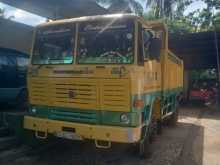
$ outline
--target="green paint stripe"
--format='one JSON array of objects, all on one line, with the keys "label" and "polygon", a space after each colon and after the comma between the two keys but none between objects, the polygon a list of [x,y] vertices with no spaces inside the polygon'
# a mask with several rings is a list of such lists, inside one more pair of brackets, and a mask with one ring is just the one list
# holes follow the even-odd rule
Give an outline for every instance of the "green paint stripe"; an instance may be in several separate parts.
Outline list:
[{"label": "green paint stripe", "polygon": [[[131,112],[125,113],[127,114],[130,121],[128,124],[120,122],[120,117],[124,112],[103,111],[95,110],[89,110],[91,109],[85,110],[69,108],[55,107],[45,106],[41,106],[33,105],[31,110],[34,106],[37,111],[34,114],[30,109],[30,115],[33,116],[55,120],[74,122],[86,123],[93,124],[107,125],[128,126],[133,127],[138,126],[142,123],[141,122],[148,119],[150,110],[150,106],[154,99],[157,97],[161,96],[161,91],[158,91],[154,92],[142,94],[140,96],[144,101],[146,106],[141,110],[134,107],[133,108],[133,103],[135,99],[139,98],[138,95],[134,95],[131,97],[132,105]],[[176,90],[169,91],[165,91],[164,94],[167,95],[174,94],[182,90],[178,89],[174,89]]]},{"label": "green paint stripe", "polygon": [[[162,108],[165,103],[166,98],[174,97],[173,98],[171,102],[170,100],[171,105],[166,108],[162,109],[162,113],[165,114],[168,112],[173,111],[173,110],[175,107],[175,100],[174,100],[176,96],[177,95],[184,89],[182,88],[177,88],[169,90],[162,91],[164,92],[160,91],[148,92],[140,94],[139,96],[137,95],[133,95],[132,98],[132,104],[136,99],[140,99],[144,100],[144,103],[145,107],[141,110],[142,112],[142,122],[147,122],[145,121],[149,120],[150,109],[153,102],[157,97],[162,98],[163,98],[162,103],[161,101],[162,106]],[[139,111],[133,105],[132,108],[132,112],[134,112]]]},{"label": "green paint stripe", "polygon": [[[39,106],[33,106],[30,109],[30,115],[33,116],[55,120],[65,121],[76,122],[94,124],[122,126],[127,126],[134,127],[139,125],[140,123],[140,117],[141,117],[140,113],[136,112],[130,112],[125,114],[127,114],[130,121],[127,125],[127,123],[122,123],[120,120],[120,116],[125,113],[123,112],[103,111],[89,110],[85,110],[66,108],[57,107]],[[36,111],[34,114],[31,110],[32,108],[36,109]]]}]

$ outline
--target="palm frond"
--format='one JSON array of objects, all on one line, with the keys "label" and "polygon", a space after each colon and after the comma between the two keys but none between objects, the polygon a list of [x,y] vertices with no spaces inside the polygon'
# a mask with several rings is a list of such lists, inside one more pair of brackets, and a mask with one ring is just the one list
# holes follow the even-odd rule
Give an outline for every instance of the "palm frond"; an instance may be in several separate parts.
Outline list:
[{"label": "palm frond", "polygon": [[141,15],[143,14],[143,6],[138,2],[134,0],[128,0],[129,3],[133,9],[136,14]]}]

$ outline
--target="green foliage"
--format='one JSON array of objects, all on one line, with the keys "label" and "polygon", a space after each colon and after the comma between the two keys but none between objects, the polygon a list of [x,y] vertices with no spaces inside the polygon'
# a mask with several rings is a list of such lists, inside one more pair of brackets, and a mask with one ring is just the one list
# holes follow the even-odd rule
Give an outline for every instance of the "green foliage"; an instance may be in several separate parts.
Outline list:
[{"label": "green foliage", "polygon": [[216,30],[220,31],[220,12],[216,13],[216,15],[214,17],[214,19],[213,23],[216,29]]},{"label": "green foliage", "polygon": [[[195,26],[192,26],[191,20],[187,17],[181,16],[180,16],[176,17],[177,18],[171,20],[171,19],[168,18],[160,19],[168,25],[168,27],[169,33],[174,34],[183,34],[192,32],[196,31],[194,27]],[[148,11],[150,12],[144,14],[145,21],[146,20],[157,20],[159,19],[155,18],[154,13],[152,11]]]},{"label": "green foliage", "polygon": [[205,2],[207,7],[201,10],[198,10],[191,13],[187,16],[190,18],[192,24],[196,30],[197,31],[204,31],[213,30],[215,25],[217,29],[218,27],[219,29],[219,13],[214,12],[220,9],[220,1],[218,0],[203,0],[203,2]]},{"label": "green foliage", "polygon": [[215,29],[220,30],[220,12],[215,12],[220,9],[220,0],[202,0],[206,5],[207,7],[203,9],[200,9],[193,11],[187,15],[183,14],[185,10],[192,2],[196,2],[198,0],[175,0],[177,1],[169,0],[164,0],[164,8],[161,7],[161,4],[162,0],[146,0],[146,5],[147,3],[148,8],[150,8],[149,12],[144,14],[144,18],[147,20],[152,20],[161,18],[167,23],[168,27],[170,33],[175,33],[182,34],[192,32],[206,31]]},{"label": "green foliage", "polygon": [[146,13],[144,14],[144,18],[147,20],[162,19],[168,26],[168,28],[170,33],[175,33],[182,34],[195,31],[195,29],[192,25],[191,19],[188,17],[184,16],[184,12],[187,6],[188,7],[193,1],[191,0],[164,0],[164,7],[161,7],[161,0],[147,0],[146,3],[147,7],[151,9]]},{"label": "green foliage", "polygon": [[172,20],[173,19],[176,17],[184,16],[183,15],[183,13],[185,9],[188,5],[192,3],[192,0],[146,0],[146,7],[152,11],[156,19],[163,18],[167,18]]},{"label": "green foliage", "polygon": [[194,28],[190,25],[190,23],[187,19],[183,18],[182,19],[170,21],[167,21],[167,22],[169,33],[174,34],[184,34],[192,32],[194,32]]},{"label": "green foliage", "polygon": [[212,12],[217,11],[220,9],[220,0],[202,0],[206,5],[207,7],[203,9],[199,9],[188,14],[189,15],[184,15],[184,12],[189,5],[193,2],[199,1],[197,0],[143,0],[141,1],[146,2],[146,6],[149,12],[143,14],[143,8],[140,3],[136,0],[95,0],[99,3],[105,4],[109,6],[110,12],[115,13],[127,13],[134,12],[139,15],[143,15],[143,17],[147,20],[163,19],[167,23],[168,27],[170,33],[175,33],[182,34],[192,32],[197,32],[202,31],[213,30],[215,26],[216,30],[220,30],[220,12]]},{"label": "green foliage", "polygon": [[201,70],[194,70],[190,72],[190,76],[192,80],[207,79],[216,79],[217,77],[217,70],[215,69],[205,69]]},{"label": "green foliage", "polygon": [[148,12],[143,14],[144,19],[147,20],[152,21],[153,20],[157,20],[157,18],[156,18],[153,10],[152,10],[148,11]]}]

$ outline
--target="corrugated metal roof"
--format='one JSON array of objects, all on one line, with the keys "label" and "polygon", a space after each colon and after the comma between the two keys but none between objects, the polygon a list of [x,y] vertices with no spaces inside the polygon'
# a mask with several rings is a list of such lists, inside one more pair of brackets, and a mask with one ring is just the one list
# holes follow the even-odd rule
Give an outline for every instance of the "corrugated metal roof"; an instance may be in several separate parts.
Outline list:
[{"label": "corrugated metal roof", "polygon": [[[210,31],[208,32],[193,33],[182,35],[170,35],[169,42],[169,48],[176,54],[181,58],[183,59],[185,64],[185,68],[190,69],[195,69],[212,68],[216,67],[217,63],[216,58],[216,52],[215,41],[214,32]],[[218,43],[219,51],[220,53],[220,32],[217,32]]]},{"label": "corrugated metal roof", "polygon": [[0,2],[2,2],[11,6],[36,14],[47,18],[54,19],[59,19],[75,17],[93,15],[101,14],[105,14],[108,13],[107,10],[100,6],[94,1],[96,0],[9,0],[0,0]]}]

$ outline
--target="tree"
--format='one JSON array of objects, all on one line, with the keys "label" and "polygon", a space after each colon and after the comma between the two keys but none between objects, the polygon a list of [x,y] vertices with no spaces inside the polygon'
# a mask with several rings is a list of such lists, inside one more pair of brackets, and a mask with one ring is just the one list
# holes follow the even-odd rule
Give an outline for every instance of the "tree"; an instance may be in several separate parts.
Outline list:
[{"label": "tree", "polygon": [[197,28],[197,31],[204,31],[213,30],[215,24],[219,17],[218,13],[214,12],[220,9],[220,1],[218,0],[203,0],[204,3],[206,3],[206,8],[202,9],[203,10],[198,10],[189,14],[191,14],[191,21],[193,25]]},{"label": "tree", "polygon": [[139,15],[141,16],[143,13],[143,8],[141,4],[135,0],[96,0],[97,2],[102,4],[109,5],[108,10],[112,13],[130,13],[134,12]]},{"label": "tree", "polygon": [[170,33],[176,33],[181,34],[191,32],[195,32],[213,30],[215,26],[216,30],[220,30],[220,12],[215,12],[220,9],[220,0],[203,0],[203,1],[206,5],[207,6],[203,9],[199,9],[191,12],[187,15],[183,14],[187,6],[188,6],[193,2],[198,0],[178,0],[173,4],[169,4],[172,0],[168,3],[165,2],[169,0],[163,0],[164,2],[164,12],[165,10],[163,17],[159,14],[155,14],[155,10],[159,13],[164,13],[158,10],[162,10],[162,8],[160,8],[160,4],[157,4],[162,2],[162,0],[147,0],[147,5],[154,5],[156,6],[151,6],[151,10],[146,14],[144,15],[145,19],[151,20],[154,19],[162,18],[168,25]]},{"label": "tree", "polygon": [[[175,1],[172,5],[172,0],[163,0],[165,1],[157,0],[147,0],[146,6],[147,5],[150,10],[146,13],[144,14],[144,18],[147,20],[155,20],[162,19],[168,26],[169,33],[173,33],[182,34],[187,33],[195,31],[194,30],[193,26],[191,26],[191,22],[189,18],[184,16],[184,14],[183,14],[187,6],[191,4],[193,2],[190,0],[179,0]],[[164,6],[164,11],[161,11],[163,8],[160,7],[161,4],[159,3],[164,2]],[[160,14],[164,13],[164,15],[163,16]]]},{"label": "tree", "polygon": [[169,33],[173,34],[177,34],[179,35],[188,33],[193,32],[194,32],[194,29],[190,24],[189,20],[185,19],[187,18],[181,18],[183,19],[175,20],[171,20],[173,21],[168,20],[167,22],[168,28]]},{"label": "tree", "polygon": [[148,12],[143,14],[144,19],[146,20],[153,21],[151,20],[155,20],[158,18],[156,18],[153,10],[149,10]]},{"label": "tree", "polygon": [[150,7],[153,12],[156,19],[157,18],[164,18],[173,19],[177,16],[183,16],[183,13],[186,7],[187,6],[192,3],[192,0],[146,0],[146,6],[149,10]]},{"label": "tree", "polygon": [[216,30],[220,30],[220,12],[216,13],[216,15],[214,17],[213,25],[215,26]]}]

